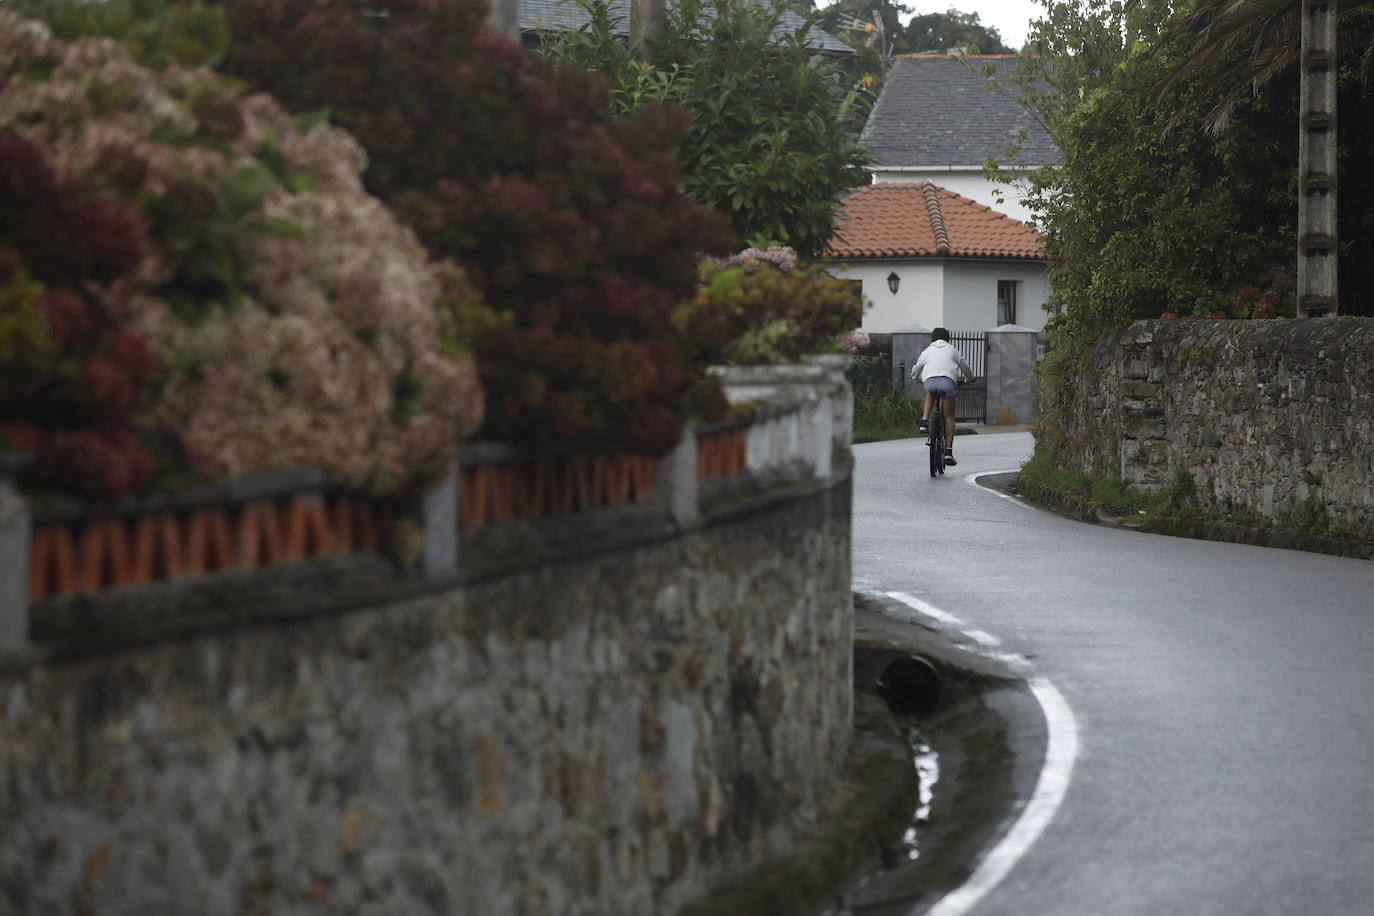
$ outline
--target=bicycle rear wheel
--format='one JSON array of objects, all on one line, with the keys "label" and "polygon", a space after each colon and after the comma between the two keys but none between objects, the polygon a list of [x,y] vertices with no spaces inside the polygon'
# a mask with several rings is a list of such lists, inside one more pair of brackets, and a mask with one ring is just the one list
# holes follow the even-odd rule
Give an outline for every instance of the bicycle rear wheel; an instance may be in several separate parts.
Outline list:
[{"label": "bicycle rear wheel", "polygon": [[930,453],[930,474],[932,478],[943,474],[944,468],[944,426],[943,417],[938,414],[931,417],[930,430],[928,441],[928,446]]}]

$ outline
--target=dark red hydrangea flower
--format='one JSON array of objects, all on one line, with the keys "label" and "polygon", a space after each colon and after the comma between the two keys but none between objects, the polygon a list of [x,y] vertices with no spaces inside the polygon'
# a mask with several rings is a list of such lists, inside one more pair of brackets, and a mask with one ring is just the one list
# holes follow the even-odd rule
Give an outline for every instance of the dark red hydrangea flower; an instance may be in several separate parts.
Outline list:
[{"label": "dark red hydrangea flower", "polygon": [[57,176],[54,168],[42,151],[11,130],[0,131],[0,198],[7,198],[22,202],[35,200],[53,194],[57,187]]},{"label": "dark red hydrangea flower", "polygon": [[72,234],[84,241],[74,259],[83,269],[80,273],[101,282],[109,282],[135,269],[144,256],[146,234],[142,222],[136,211],[113,199],[104,198],[85,202],[77,206],[72,216]]},{"label": "dark red hydrangea flower", "polygon": [[27,422],[11,421],[9,422],[0,422],[0,444],[31,454],[36,453],[42,438],[41,432],[36,426]]},{"label": "dark red hydrangea flower", "polygon": [[96,411],[127,412],[134,398],[134,385],[129,375],[118,362],[106,356],[90,357],[79,369],[80,398],[84,404]]},{"label": "dark red hydrangea flower", "polygon": [[123,328],[113,334],[106,348],[107,355],[122,368],[134,386],[141,388],[155,382],[160,372],[160,363],[144,335],[130,328]]},{"label": "dark red hydrangea flower", "polygon": [[35,455],[33,474],[40,482],[95,498],[116,499],[135,491],[145,483],[150,467],[148,455],[139,442],[133,437],[112,441],[94,432],[82,430],[57,432],[44,437]]},{"label": "dark red hydrangea flower", "polygon": [[627,424],[624,443],[627,450],[634,454],[660,455],[670,451],[681,438],[682,422],[678,414],[662,405],[645,404]]},{"label": "dark red hydrangea flower", "polygon": [[108,317],[98,310],[91,307],[82,294],[66,287],[48,287],[38,302],[38,306],[44,313],[48,321],[52,338],[60,349],[83,348],[94,346],[98,339],[108,329]]}]

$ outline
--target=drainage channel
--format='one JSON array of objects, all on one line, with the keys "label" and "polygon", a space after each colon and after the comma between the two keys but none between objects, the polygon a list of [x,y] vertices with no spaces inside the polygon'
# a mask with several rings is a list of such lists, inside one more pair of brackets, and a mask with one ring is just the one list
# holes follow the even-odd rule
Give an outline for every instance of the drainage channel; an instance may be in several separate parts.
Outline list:
[{"label": "drainage channel", "polygon": [[[856,683],[871,683],[873,692],[886,699],[906,736],[919,785],[919,801],[902,836],[884,854],[882,865],[859,879],[831,902],[821,916],[914,916],[924,912],[970,877],[982,854],[994,846],[1009,829],[1019,800],[1030,796],[1045,752],[1046,730],[1035,699],[1025,682],[966,671],[932,654],[918,655],[889,643],[884,648],[855,649]],[[904,678],[892,676],[895,662]],[[901,660],[917,658],[915,667]],[[934,675],[933,689],[926,673]]]}]

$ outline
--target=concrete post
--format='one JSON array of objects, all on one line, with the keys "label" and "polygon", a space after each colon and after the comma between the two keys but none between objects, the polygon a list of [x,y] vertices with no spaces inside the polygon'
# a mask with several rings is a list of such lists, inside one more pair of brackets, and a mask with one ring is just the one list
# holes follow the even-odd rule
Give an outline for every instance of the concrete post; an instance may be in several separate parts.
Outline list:
[{"label": "concrete post", "polygon": [[28,606],[31,518],[27,504],[8,480],[0,478],[0,649],[22,646],[27,640],[29,627]]},{"label": "concrete post", "polygon": [[817,479],[827,479],[831,472],[833,448],[832,431],[833,408],[831,403],[827,398],[818,397],[808,400],[803,410],[803,436]]},{"label": "concrete post", "polygon": [[802,357],[802,363],[819,367],[825,373],[820,387],[831,406],[831,429],[834,447],[847,450],[852,446],[853,414],[853,389],[846,374],[851,362],[851,356],[840,354],[816,354]]},{"label": "concrete post", "polygon": [[1037,331],[1020,326],[1008,324],[988,331],[987,385],[986,416],[989,422],[999,422],[999,417],[1005,418],[1003,407],[1010,411],[1008,422],[1031,423],[1035,422],[1033,368],[1037,350]]},{"label": "concrete post", "polygon": [[450,463],[443,480],[439,485],[422,496],[419,509],[419,521],[424,538],[420,565],[426,575],[438,575],[455,572],[458,568],[459,552],[459,465],[456,459]]},{"label": "concrete post", "polygon": [[655,496],[667,509],[672,520],[680,524],[689,524],[699,519],[697,464],[697,441],[695,431],[690,428],[684,428],[680,441],[672,451],[657,460],[655,487]]}]

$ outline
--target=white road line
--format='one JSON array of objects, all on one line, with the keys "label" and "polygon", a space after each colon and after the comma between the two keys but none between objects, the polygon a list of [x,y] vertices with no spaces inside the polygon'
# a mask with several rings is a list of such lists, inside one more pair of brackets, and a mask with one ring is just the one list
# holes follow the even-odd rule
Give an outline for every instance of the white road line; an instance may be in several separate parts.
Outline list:
[{"label": "white road line", "polygon": [[[1048,732],[1045,759],[1030,801],[1009,831],[983,859],[966,882],[944,896],[927,912],[925,916],[964,916],[1000,883],[1037,840],[1055,816],[1066,794],[1078,752],[1078,731],[1075,716],[1060,692],[1048,679],[1036,677],[1028,680],[1028,686],[1042,709]],[[936,620],[958,628],[971,639],[980,641],[973,630],[957,617],[906,593],[888,592],[889,596]]]},{"label": "white road line", "polygon": [[987,492],[1011,502],[1023,508],[1034,511],[1036,507],[1017,498],[989,487],[985,487],[978,483],[979,479],[983,477],[998,474],[1016,472],[1019,468],[986,471],[966,476],[964,480],[971,485],[978,486]]}]

